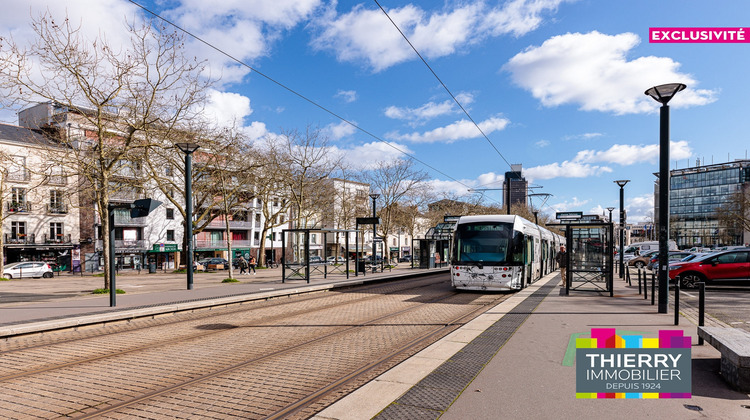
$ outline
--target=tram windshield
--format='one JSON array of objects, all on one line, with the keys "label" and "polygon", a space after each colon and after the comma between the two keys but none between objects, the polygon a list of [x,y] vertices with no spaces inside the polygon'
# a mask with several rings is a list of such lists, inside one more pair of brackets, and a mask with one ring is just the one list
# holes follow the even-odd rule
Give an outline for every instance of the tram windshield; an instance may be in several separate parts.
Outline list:
[{"label": "tram windshield", "polygon": [[513,224],[498,222],[483,222],[479,223],[462,224],[458,225],[453,239],[452,264],[456,265],[461,264],[471,265],[479,263],[493,265],[511,265],[522,262],[522,234],[513,231]]}]

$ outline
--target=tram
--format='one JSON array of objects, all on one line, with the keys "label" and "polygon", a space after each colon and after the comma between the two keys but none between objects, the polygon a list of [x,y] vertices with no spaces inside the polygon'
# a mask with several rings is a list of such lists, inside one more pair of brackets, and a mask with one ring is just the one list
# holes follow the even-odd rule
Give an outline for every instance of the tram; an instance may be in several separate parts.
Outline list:
[{"label": "tram", "polygon": [[564,237],[548,230],[516,215],[478,215],[476,216],[461,216],[455,225],[450,250],[450,267],[452,287],[464,290],[498,291],[519,290],[557,269],[554,258],[560,245],[564,245]]}]

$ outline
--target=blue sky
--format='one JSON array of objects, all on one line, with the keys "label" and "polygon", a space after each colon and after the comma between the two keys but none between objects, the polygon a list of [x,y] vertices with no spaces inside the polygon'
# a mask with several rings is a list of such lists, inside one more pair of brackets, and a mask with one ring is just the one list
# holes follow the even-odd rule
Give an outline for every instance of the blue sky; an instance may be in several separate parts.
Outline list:
[{"label": "blue sky", "polygon": [[[602,214],[604,207],[619,207],[619,188],[612,181],[630,178],[625,192],[629,221],[645,221],[653,214],[653,173],[658,171],[659,104],[643,94],[646,89],[657,84],[680,82],[689,86],[671,102],[671,168],[683,168],[696,162],[717,163],[747,157],[748,56],[746,44],[649,44],[648,27],[750,27],[750,4],[746,1],[649,0],[611,1],[578,0],[450,1],[378,0],[493,144],[486,140],[413,51],[374,1],[266,0],[209,1],[201,0],[136,1],[141,5],[169,19],[268,76],[371,133],[371,137],[202,44],[190,40],[190,52],[209,62],[213,75],[222,75],[209,110],[221,120],[238,119],[252,137],[318,125],[352,166],[364,168],[376,161],[401,158],[404,150],[426,164],[436,190],[468,195],[467,188],[499,188],[509,163],[523,165],[525,177],[538,188],[534,192],[552,194],[544,211],[579,211]],[[19,44],[29,37],[28,18],[48,8],[55,17],[67,14],[93,36],[102,31],[113,44],[124,40],[123,22],[145,13],[127,0],[72,0],[51,2],[31,0],[6,4],[0,22],[0,36],[11,34]],[[16,123],[12,110],[1,110],[0,121]],[[485,191],[489,200],[500,201],[500,191]]]}]

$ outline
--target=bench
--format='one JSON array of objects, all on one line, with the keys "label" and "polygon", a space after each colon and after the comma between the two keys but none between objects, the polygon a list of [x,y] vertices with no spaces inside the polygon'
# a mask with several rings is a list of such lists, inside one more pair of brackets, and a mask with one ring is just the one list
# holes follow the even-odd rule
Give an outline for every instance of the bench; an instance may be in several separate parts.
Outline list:
[{"label": "bench", "polygon": [[750,333],[741,329],[720,327],[698,327],[698,335],[718,350],[721,354],[721,364],[720,371],[725,380],[734,388],[741,392],[750,392]]}]

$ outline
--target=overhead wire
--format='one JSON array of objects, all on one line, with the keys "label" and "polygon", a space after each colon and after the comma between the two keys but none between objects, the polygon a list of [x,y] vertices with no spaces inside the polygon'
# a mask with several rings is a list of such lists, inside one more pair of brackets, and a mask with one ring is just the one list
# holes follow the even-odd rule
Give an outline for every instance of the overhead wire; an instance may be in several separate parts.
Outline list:
[{"label": "overhead wire", "polygon": [[175,28],[210,48],[227,57],[231,60],[239,64],[296,96],[340,120],[348,124],[354,128],[378,141],[383,143],[400,153],[408,157],[430,169],[467,188],[471,188],[469,186],[440,170],[422,160],[387,141],[311,99],[260,71],[189,31],[133,0],[128,0],[129,2],[143,10],[147,13]]}]

